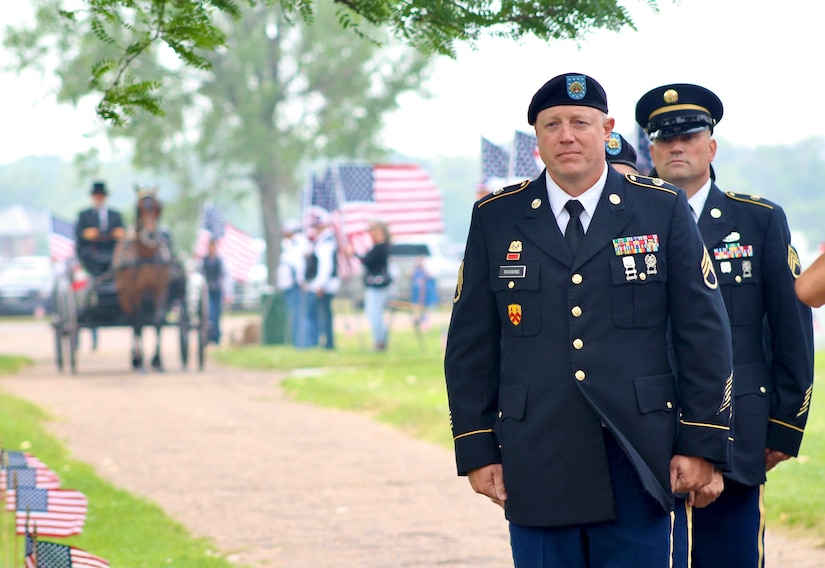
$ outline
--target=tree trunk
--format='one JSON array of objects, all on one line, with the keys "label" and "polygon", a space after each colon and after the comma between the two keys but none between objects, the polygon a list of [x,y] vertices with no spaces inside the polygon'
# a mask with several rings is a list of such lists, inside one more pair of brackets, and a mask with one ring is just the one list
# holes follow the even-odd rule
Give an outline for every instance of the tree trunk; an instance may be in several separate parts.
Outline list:
[{"label": "tree trunk", "polygon": [[256,175],[255,180],[260,196],[263,233],[266,246],[265,256],[268,273],[268,282],[271,286],[275,286],[281,248],[281,235],[280,216],[278,200],[278,185],[275,176]]}]

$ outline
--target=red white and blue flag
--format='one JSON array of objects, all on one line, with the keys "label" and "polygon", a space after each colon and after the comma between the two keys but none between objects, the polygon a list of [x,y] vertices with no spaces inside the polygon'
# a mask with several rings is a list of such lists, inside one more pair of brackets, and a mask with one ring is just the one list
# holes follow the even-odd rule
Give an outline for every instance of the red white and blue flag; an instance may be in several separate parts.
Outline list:
[{"label": "red white and blue flag", "polygon": [[53,261],[58,262],[64,262],[74,257],[76,248],[75,233],[75,226],[72,222],[50,213],[49,218],[48,246],[49,254]]},{"label": "red white and blue flag", "polygon": [[36,540],[27,534],[25,546],[25,568],[109,568],[110,564],[107,560],[78,548],[68,545]]},{"label": "red white and blue flag", "polygon": [[202,222],[195,245],[194,256],[198,258],[203,258],[208,255],[208,246],[211,241],[216,241],[218,254],[224,262],[228,274],[234,281],[245,282],[248,278],[249,272],[260,256],[260,251],[255,245],[254,239],[248,234],[225,221],[219,209],[211,203],[207,203],[204,208],[202,216]]},{"label": "red white and blue flag", "polygon": [[81,491],[62,489],[18,488],[16,499],[16,534],[20,535],[36,531],[36,534],[51,537],[63,537],[81,534],[84,526],[88,508],[88,499]]},{"label": "red white and blue flag", "polygon": [[531,180],[536,178],[542,171],[544,167],[538,152],[537,141],[535,134],[516,131],[513,143],[513,148],[509,173],[510,178],[522,179],[526,178]]}]

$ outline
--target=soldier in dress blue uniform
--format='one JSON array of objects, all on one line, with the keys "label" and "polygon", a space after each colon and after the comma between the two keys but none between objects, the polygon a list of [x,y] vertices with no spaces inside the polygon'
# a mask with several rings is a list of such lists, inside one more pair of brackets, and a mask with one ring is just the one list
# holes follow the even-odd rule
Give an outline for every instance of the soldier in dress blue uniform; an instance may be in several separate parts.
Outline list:
[{"label": "soldier in dress blue uniform", "polygon": [[605,144],[606,158],[608,163],[621,174],[638,174],[637,163],[637,153],[633,146],[620,134],[613,131]]},{"label": "soldier in dress blue uniform", "polygon": [[696,509],[686,508],[687,517],[693,519],[693,568],[764,566],[764,519],[763,494],[766,472],[782,461],[798,454],[810,406],[813,378],[812,322],[810,309],[798,302],[793,284],[801,269],[798,255],[791,244],[789,226],[780,206],[756,195],[724,192],[717,187],[711,164],[718,148],[711,134],[723,115],[723,104],[713,92],[698,85],[672,84],[654,88],[637,101],[636,119],[649,135],[655,173],[684,190],[713,264],[730,319],[734,368],[734,410],[731,430],[732,458],[728,472],[715,471],[713,483],[696,495]]},{"label": "soldier in dress blue uniform", "polygon": [[[607,566],[618,568],[665,568],[669,566],[673,493],[698,490],[712,480],[712,470],[728,460],[732,363],[729,325],[714,270],[682,191],[659,179],[621,174],[606,164],[605,146],[615,121],[608,117],[606,94],[597,81],[583,74],[571,73],[554,77],[537,91],[528,108],[528,123],[534,126],[545,171],[536,179],[494,191],[474,204],[464,260],[459,273],[445,355],[445,370],[458,473],[467,476],[473,489],[503,506],[510,530],[514,563],[519,568],[583,568]],[[666,331],[670,320],[676,330],[673,346],[679,373],[672,372]]]}]

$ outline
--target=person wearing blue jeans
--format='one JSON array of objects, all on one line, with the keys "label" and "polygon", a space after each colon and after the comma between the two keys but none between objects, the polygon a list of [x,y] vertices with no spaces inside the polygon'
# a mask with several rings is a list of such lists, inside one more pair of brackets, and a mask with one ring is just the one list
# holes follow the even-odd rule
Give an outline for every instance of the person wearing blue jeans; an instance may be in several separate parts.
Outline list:
[{"label": "person wearing blue jeans", "polygon": [[209,243],[208,253],[202,262],[201,271],[204,277],[208,293],[208,322],[207,341],[219,345],[221,336],[220,329],[220,320],[222,308],[223,292],[226,279],[226,270],[222,260],[217,253],[217,244],[214,240]]},{"label": "person wearing blue jeans", "polygon": [[388,331],[384,319],[384,313],[389,297],[389,286],[392,282],[388,267],[390,247],[390,234],[388,226],[381,221],[373,220],[368,224],[368,231],[373,242],[372,248],[364,255],[354,254],[362,263],[364,268],[364,282],[365,286],[364,305],[365,311],[372,331],[374,350],[379,351],[386,351]]},{"label": "person wearing blue jeans", "polygon": [[334,331],[332,305],[332,300],[340,287],[340,280],[337,273],[337,261],[338,245],[331,217],[324,209],[314,208],[310,215],[312,250],[307,260],[306,284],[307,332],[307,346],[314,346],[320,344],[320,336],[324,337],[324,349],[334,349]]}]

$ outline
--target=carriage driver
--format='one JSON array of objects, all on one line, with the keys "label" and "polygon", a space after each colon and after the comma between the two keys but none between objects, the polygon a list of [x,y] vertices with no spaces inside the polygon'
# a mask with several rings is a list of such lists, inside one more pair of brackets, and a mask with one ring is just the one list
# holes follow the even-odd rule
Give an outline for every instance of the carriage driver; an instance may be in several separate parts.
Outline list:
[{"label": "carriage driver", "polygon": [[77,255],[85,270],[93,276],[98,276],[110,269],[116,241],[124,237],[124,227],[121,213],[107,206],[106,202],[108,194],[104,181],[95,181],[92,186],[91,193],[93,207],[80,212],[76,226]]}]

